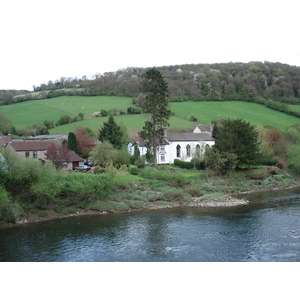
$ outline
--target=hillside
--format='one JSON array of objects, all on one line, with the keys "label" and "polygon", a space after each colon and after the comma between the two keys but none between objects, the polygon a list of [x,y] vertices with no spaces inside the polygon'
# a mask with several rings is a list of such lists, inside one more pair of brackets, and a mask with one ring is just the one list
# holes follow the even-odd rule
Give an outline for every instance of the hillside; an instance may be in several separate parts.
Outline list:
[{"label": "hillside", "polygon": [[[223,100],[243,100],[259,102],[270,99],[274,101],[291,104],[300,103],[300,67],[279,63],[265,62],[231,63],[201,64],[193,64],[169,66],[157,67],[164,77],[167,82],[171,101],[176,101],[193,100],[198,101]],[[0,96],[0,105],[13,103],[35,99],[49,98],[66,95],[84,95],[88,96],[105,95],[125,96],[134,97],[139,94],[139,86],[141,75],[147,70],[144,68],[133,68],[122,69],[115,72],[107,72],[103,74],[94,74],[93,79],[88,79],[85,75],[80,78],[62,77],[54,82],[50,81],[35,87],[34,93],[17,91],[1,91]]]},{"label": "hillside", "polygon": [[[65,96],[49,99],[28,101],[11,105],[1,106],[0,110],[11,120],[13,125],[18,129],[31,127],[36,123],[42,123],[46,120],[52,120],[55,124],[61,116],[66,115],[73,117],[80,113],[84,113],[84,120],[59,126],[49,130],[50,134],[63,133],[67,133],[74,130],[74,126],[81,126],[88,127],[97,132],[104,122],[107,121],[107,117],[94,117],[92,114],[97,111],[114,109],[116,112],[115,118],[118,123],[122,122],[127,127],[129,131],[137,131],[141,130],[146,119],[145,114],[120,114],[120,110],[126,112],[128,107],[136,107],[132,102],[132,98],[128,97],[102,96],[89,97],[79,96]],[[289,126],[295,123],[299,123],[299,118],[274,110],[259,104],[241,101],[228,101],[224,102],[210,101],[187,101],[183,102],[173,102],[169,104],[173,114],[170,120],[170,127],[174,128],[192,128],[196,123],[205,124],[210,124],[212,120],[223,118],[242,118],[250,122],[254,125],[270,125],[284,129]],[[300,106],[294,105],[297,110]]]}]

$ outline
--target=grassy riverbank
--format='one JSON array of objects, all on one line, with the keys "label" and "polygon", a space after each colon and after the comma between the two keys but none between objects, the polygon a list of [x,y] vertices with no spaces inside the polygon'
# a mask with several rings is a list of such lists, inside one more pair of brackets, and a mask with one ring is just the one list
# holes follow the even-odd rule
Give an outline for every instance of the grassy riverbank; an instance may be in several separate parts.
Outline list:
[{"label": "grassy riverbank", "polygon": [[[18,194],[14,194],[14,203],[18,205],[18,210],[15,214],[15,219],[3,221],[1,226],[8,226],[81,215],[103,214],[145,209],[156,209],[168,207],[185,206],[197,207],[208,206],[220,206],[241,205],[247,203],[239,201],[232,196],[249,192],[279,189],[285,189],[299,184],[298,179],[275,167],[241,170],[222,176],[215,175],[209,171],[193,171],[180,169],[169,166],[161,166],[159,170],[148,167],[141,169],[137,176],[126,173],[119,174],[114,177],[108,174],[63,174],[55,175],[63,177],[53,177],[54,182],[37,181],[34,186]],[[52,196],[45,202],[44,200]]]}]

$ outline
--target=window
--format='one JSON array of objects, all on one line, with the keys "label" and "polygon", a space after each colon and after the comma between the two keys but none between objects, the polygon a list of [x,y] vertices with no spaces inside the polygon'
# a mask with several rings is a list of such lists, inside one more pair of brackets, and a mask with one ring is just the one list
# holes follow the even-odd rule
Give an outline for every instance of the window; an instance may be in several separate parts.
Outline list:
[{"label": "window", "polygon": [[200,146],[201,145],[197,144],[196,149],[196,153],[199,157],[201,153],[200,150]]},{"label": "window", "polygon": [[28,158],[30,155],[29,151],[26,151],[25,153],[25,157]]},{"label": "window", "polygon": [[33,158],[37,158],[37,151],[33,151]]},{"label": "window", "polygon": [[161,162],[165,162],[165,154],[161,154]]},{"label": "window", "polygon": [[186,147],[186,153],[187,157],[190,157],[191,155],[191,147],[192,146],[188,145]]},{"label": "window", "polygon": [[165,155],[166,153],[165,148],[166,147],[162,146],[160,147],[161,161],[161,162],[165,162]]},{"label": "window", "polygon": [[181,146],[179,145],[177,145],[176,150],[176,154],[178,155],[175,155],[179,158],[181,155]]}]

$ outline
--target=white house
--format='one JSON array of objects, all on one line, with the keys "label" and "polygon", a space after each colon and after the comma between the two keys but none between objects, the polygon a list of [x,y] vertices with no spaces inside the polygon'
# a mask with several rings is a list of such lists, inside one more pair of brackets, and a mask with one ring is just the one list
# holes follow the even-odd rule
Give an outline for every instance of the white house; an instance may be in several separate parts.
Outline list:
[{"label": "white house", "polygon": [[[191,161],[193,157],[204,154],[206,147],[212,147],[215,142],[211,135],[211,131],[209,131],[209,127],[204,127],[208,130],[202,133],[201,126],[197,126],[192,132],[178,133],[167,133],[166,129],[165,132],[162,143],[159,145],[157,153],[157,164],[173,164],[175,159],[179,159],[185,161]],[[146,143],[137,136],[136,141],[128,143],[128,150],[131,155],[134,155],[134,148],[136,144],[142,156],[147,153]]]}]

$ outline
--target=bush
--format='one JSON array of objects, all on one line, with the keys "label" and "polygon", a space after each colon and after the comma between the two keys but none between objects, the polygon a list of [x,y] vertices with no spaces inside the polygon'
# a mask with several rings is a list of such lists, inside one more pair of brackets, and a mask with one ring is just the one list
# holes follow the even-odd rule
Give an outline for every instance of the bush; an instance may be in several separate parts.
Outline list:
[{"label": "bush", "polygon": [[94,169],[94,174],[98,174],[105,173],[105,168],[99,167],[101,166],[96,166]]},{"label": "bush", "polygon": [[5,188],[0,185],[0,220],[11,222],[16,222],[19,216],[21,215],[22,211],[21,207],[18,204],[11,201],[8,193],[5,189]]},{"label": "bush", "polygon": [[103,116],[107,116],[108,114],[108,112],[106,110],[102,109],[100,113],[102,117]]},{"label": "bush", "polygon": [[192,162],[187,162],[177,159],[174,160],[174,165],[184,169],[194,169],[194,163]]},{"label": "bush", "polygon": [[130,174],[133,175],[138,175],[138,167],[134,166],[131,166],[129,170]]}]

